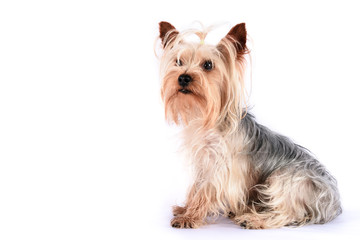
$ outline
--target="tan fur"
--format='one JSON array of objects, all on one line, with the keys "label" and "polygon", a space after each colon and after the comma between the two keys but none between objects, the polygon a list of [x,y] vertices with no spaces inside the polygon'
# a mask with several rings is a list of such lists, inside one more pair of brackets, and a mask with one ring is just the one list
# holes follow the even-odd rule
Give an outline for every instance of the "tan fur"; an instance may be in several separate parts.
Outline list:
[{"label": "tan fur", "polygon": [[290,174],[294,172],[289,171],[284,173],[274,173],[267,181],[265,185],[258,185],[254,186],[259,194],[258,199],[259,203],[249,207],[249,212],[248,212],[233,219],[235,223],[242,224],[247,228],[257,229],[274,228],[278,228],[287,225],[293,224],[297,226],[303,225],[310,222],[311,216],[308,215],[308,206],[312,205],[316,198],[315,199],[314,189],[310,180],[306,179],[304,173],[298,172],[294,175]]}]

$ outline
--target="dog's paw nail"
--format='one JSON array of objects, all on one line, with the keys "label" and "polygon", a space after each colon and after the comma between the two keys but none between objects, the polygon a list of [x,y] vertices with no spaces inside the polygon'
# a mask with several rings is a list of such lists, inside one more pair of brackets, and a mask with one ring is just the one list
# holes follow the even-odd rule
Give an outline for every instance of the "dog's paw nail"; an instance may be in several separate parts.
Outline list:
[{"label": "dog's paw nail", "polygon": [[171,226],[175,228],[196,228],[197,224],[193,219],[184,217],[175,217],[171,222]]},{"label": "dog's paw nail", "polygon": [[182,226],[178,223],[174,223],[173,222],[172,227],[176,228],[180,228]]},{"label": "dog's paw nail", "polygon": [[228,218],[234,218],[235,216],[236,215],[232,212],[229,212],[228,214]]},{"label": "dog's paw nail", "polygon": [[241,227],[246,228],[247,226],[247,222],[245,221],[243,222],[241,222],[240,225]]}]

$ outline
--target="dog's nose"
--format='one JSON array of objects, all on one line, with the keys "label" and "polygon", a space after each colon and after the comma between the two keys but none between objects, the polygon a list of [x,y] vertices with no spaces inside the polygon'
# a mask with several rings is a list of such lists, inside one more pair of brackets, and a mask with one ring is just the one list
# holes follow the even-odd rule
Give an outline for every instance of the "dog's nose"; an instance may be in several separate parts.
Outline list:
[{"label": "dog's nose", "polygon": [[178,82],[181,87],[185,87],[189,85],[189,84],[192,80],[191,76],[186,74],[183,74],[179,76],[178,81]]}]

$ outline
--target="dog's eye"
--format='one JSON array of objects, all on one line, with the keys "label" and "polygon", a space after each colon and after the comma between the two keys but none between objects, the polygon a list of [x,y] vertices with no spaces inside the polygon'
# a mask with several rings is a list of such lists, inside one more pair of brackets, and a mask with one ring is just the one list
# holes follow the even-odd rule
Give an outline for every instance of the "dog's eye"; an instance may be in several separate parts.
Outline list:
[{"label": "dog's eye", "polygon": [[209,60],[207,61],[205,61],[203,65],[203,68],[208,71],[212,70],[213,69],[213,65],[211,61]]},{"label": "dog's eye", "polygon": [[182,66],[183,64],[181,60],[179,59],[176,60],[176,65],[178,66]]}]

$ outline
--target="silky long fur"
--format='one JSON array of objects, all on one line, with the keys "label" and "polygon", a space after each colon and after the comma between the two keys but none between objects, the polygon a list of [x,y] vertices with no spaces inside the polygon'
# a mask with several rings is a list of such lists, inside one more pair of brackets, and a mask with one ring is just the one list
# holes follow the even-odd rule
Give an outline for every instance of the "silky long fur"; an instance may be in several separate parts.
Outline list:
[{"label": "silky long fur", "polygon": [[[207,31],[190,30],[180,33],[170,23],[160,22],[160,36],[164,49],[160,65],[160,73],[162,80],[161,95],[165,105],[165,116],[170,121],[183,126],[183,148],[193,167],[194,182],[190,189],[184,206],[175,206],[173,212],[175,216],[171,223],[172,227],[185,228],[195,228],[205,224],[208,216],[224,215],[231,217],[236,224],[248,228],[275,228],[285,226],[300,226],[305,224],[329,222],[341,213],[340,199],[336,181],[308,150],[296,144],[286,137],[280,135],[257,123],[255,119],[246,109],[246,98],[243,77],[245,63],[244,56],[247,52],[245,24],[238,24],[215,46],[203,44]],[[186,88],[188,94],[182,93],[177,78],[182,74],[188,74],[192,80]],[[192,33],[200,37],[200,43],[189,43],[184,38]],[[211,61],[215,67],[208,71],[201,67],[204,61]]]}]

